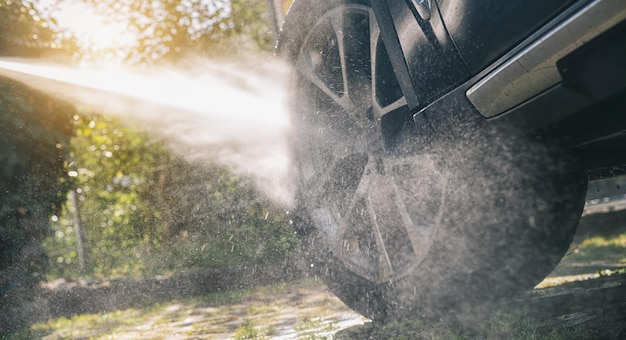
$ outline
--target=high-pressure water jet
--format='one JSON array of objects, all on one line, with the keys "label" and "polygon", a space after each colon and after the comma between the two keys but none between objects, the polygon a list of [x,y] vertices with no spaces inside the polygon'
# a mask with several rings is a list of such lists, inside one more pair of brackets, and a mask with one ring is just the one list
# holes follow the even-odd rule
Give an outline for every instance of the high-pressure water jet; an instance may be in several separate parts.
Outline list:
[{"label": "high-pressure water jet", "polygon": [[207,61],[194,61],[194,69],[165,67],[136,69],[83,67],[77,68],[48,64],[42,61],[12,58],[1,58],[0,63],[0,75],[8,77],[94,112],[122,116],[126,122],[134,123],[158,133],[166,139],[174,149],[190,160],[214,160],[230,167],[238,174],[252,177],[260,187],[272,198],[286,205],[290,204],[292,197],[290,178],[287,134],[289,130],[289,121],[286,106],[286,88],[287,68],[277,60],[251,65],[219,64]]}]

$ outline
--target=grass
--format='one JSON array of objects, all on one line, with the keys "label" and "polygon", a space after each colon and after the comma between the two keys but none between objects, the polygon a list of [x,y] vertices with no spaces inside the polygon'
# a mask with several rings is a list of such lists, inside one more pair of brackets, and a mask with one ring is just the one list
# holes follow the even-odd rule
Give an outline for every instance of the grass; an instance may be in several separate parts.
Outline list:
[{"label": "grass", "polygon": [[141,310],[130,309],[122,311],[116,311],[111,313],[97,314],[90,314],[76,315],[70,318],[63,317],[51,320],[45,323],[39,323],[6,336],[6,339],[40,339],[49,336],[56,339],[89,338],[106,338],[106,335],[113,333],[118,329],[131,326],[143,321],[153,315],[160,312],[161,308],[157,307]]},{"label": "grass", "polygon": [[[292,317],[293,338],[309,340],[320,340],[329,339],[340,329],[331,318],[318,316],[328,314],[328,309],[337,309],[349,313],[335,297],[324,296],[316,301],[324,301],[323,305],[313,300],[309,310],[295,311],[291,305],[298,303],[296,298],[304,296],[310,290],[321,291],[319,282],[304,280],[293,283],[283,283],[252,289],[215,293],[195,298],[177,300],[166,304],[157,304],[140,309],[131,309],[109,313],[76,315],[70,318],[59,318],[36,324],[8,335],[4,339],[67,339],[74,338],[107,339],[118,337],[157,339],[174,335],[181,337],[218,339],[229,338],[240,340],[248,339],[252,340],[269,339],[277,335],[285,313]],[[541,322],[530,315],[523,309],[495,315],[486,321],[480,336],[454,328],[442,322],[429,325],[419,321],[411,321],[381,325],[372,323],[335,337],[337,339],[416,339],[468,340],[473,339],[539,339],[554,340],[578,338],[593,338],[593,332],[575,328],[545,331],[540,329]]]},{"label": "grass", "polygon": [[[275,284],[252,289],[218,292],[194,298],[181,299],[163,303],[152,304],[143,308],[122,310],[109,313],[75,315],[69,318],[62,317],[35,324],[0,338],[5,339],[71,339],[75,338],[106,339],[119,337],[157,339],[172,336],[215,339],[233,338],[238,339],[268,339],[285,330],[281,324],[290,323],[296,337],[310,339],[324,339],[319,334],[334,331],[330,317],[329,309],[343,313],[351,313],[354,318],[364,321],[361,317],[350,311],[319,282],[312,280],[302,280],[296,282]],[[312,303],[305,306],[299,301],[304,297]],[[317,318],[321,315],[329,315],[328,317]]]},{"label": "grass", "polygon": [[[516,307],[496,313],[476,326],[477,330],[463,330],[442,322],[428,324],[420,321],[408,321],[400,323],[378,324],[369,322],[350,311],[319,282],[312,280],[302,280],[297,282],[279,283],[259,288],[218,292],[194,298],[174,300],[167,303],[146,303],[145,307],[107,313],[76,315],[69,318],[58,318],[34,325],[0,337],[0,339],[53,339],[76,338],[105,339],[118,337],[157,339],[166,337],[222,339],[267,339],[288,334],[288,338],[319,340],[332,338],[339,339],[448,339],[453,340],[478,339],[543,339],[550,340],[595,338],[600,335],[594,331],[580,327],[550,328],[532,312],[522,307]],[[626,233],[616,232],[609,234],[589,235],[575,242],[555,273],[567,275],[584,272],[596,276],[624,273],[626,266]],[[340,325],[341,318],[347,315],[365,325],[340,331],[346,325]]]},{"label": "grass", "polygon": [[298,333],[298,339],[315,340],[321,340],[329,338],[327,334],[332,333],[337,330],[336,326],[331,322],[327,322],[320,318],[311,319],[307,317],[302,320],[296,325],[295,329]]},{"label": "grass", "polygon": [[536,287],[541,288],[562,284],[566,282],[577,281],[597,278],[603,276],[608,276],[626,272],[626,233],[615,232],[602,235],[588,235],[587,237],[577,240],[571,245],[569,250],[553,273]]},{"label": "grass", "polygon": [[251,320],[246,320],[245,324],[236,329],[235,334],[235,340],[257,339],[261,340],[262,339],[266,339],[266,336],[260,335],[259,331]]},{"label": "grass", "polygon": [[403,340],[420,339],[443,340],[472,340],[476,339],[493,340],[507,339],[512,340],[554,340],[587,339],[597,338],[596,332],[579,327],[573,327],[566,329],[553,329],[549,330],[541,329],[541,321],[531,316],[525,310],[515,310],[505,313],[500,313],[493,316],[482,325],[476,325],[479,330],[469,331],[454,327],[444,322],[430,323],[429,324],[415,320],[380,325],[371,323],[361,328],[340,333],[335,339],[340,340],[369,339],[388,339]]},{"label": "grass", "polygon": [[588,238],[577,244],[575,244],[572,253],[565,259],[573,261],[587,261],[592,262],[601,259],[605,262],[622,265],[626,266],[626,233],[622,233],[612,237],[608,236],[596,236]]}]

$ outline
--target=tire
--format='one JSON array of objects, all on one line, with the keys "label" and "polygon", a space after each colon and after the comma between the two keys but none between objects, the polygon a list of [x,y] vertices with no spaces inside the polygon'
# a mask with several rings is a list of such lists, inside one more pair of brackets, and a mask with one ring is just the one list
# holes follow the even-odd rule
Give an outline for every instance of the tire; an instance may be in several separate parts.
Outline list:
[{"label": "tire", "polygon": [[368,1],[296,1],[288,16],[278,50],[293,63],[292,119],[296,137],[293,141],[298,182],[296,227],[312,265],[338,297],[357,312],[375,320],[436,317],[533,287],[554,268],[571,243],[583,207],[586,181],[572,160],[555,153],[554,143],[529,137],[512,127],[490,125],[473,116],[446,112],[426,131],[418,131],[413,124],[399,86],[395,78]]}]

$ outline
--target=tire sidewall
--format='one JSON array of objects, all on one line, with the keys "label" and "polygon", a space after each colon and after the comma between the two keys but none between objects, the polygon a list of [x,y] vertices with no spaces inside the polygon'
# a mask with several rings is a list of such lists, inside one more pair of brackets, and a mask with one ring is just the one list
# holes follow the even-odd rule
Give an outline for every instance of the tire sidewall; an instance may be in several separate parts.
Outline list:
[{"label": "tire sidewall", "polygon": [[[422,150],[436,155],[441,169],[446,169],[448,183],[442,221],[436,232],[429,254],[412,274],[394,282],[374,283],[354,274],[333,255],[309,216],[305,202],[298,201],[295,222],[307,258],[316,273],[321,275],[331,290],[351,308],[374,320],[399,319],[410,317],[434,318],[461,310],[473,304],[490,302],[524,288],[530,288],[553,269],[571,242],[584,202],[585,180],[578,171],[569,172],[575,162],[555,157],[551,144],[527,138],[517,131],[495,129],[471,116],[460,115],[449,121],[443,120],[442,128],[432,130],[437,136]],[[283,26],[277,51],[294,65],[306,36],[323,15],[337,6],[350,5],[369,5],[369,1],[328,0],[324,1],[297,1],[292,7]],[[292,98],[292,107],[298,109],[298,98]],[[410,140],[406,143],[420,143]]]}]

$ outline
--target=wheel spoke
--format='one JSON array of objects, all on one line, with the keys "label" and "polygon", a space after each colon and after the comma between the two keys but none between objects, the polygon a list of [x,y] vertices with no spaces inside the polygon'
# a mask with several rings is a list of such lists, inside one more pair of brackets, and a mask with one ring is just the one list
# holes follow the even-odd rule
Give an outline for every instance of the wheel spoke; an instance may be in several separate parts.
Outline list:
[{"label": "wheel spoke", "polygon": [[407,234],[413,250],[414,257],[418,260],[423,257],[425,251],[428,247],[428,239],[423,235],[421,235],[416,227],[415,222],[411,217],[407,208],[402,199],[402,197],[396,184],[391,180],[394,193],[393,194],[398,212],[401,218],[402,225]]},{"label": "wheel spoke", "polygon": [[[378,252],[378,269],[379,279],[382,281],[392,278],[394,273],[390,258],[384,239],[380,225],[378,221],[378,216],[371,198],[368,198],[367,203],[367,207],[372,223],[372,229]],[[376,185],[385,185],[385,180],[378,179]],[[380,174],[375,176],[380,177]]]},{"label": "wheel spoke", "polygon": [[[377,25],[373,25],[375,27],[375,37],[373,33],[371,40],[370,41],[371,54],[372,80],[372,105],[374,116],[379,119],[386,114],[396,110],[402,107],[407,105],[406,98],[403,96],[401,96],[393,102],[389,104],[384,106],[380,106],[378,100],[376,100],[377,92],[377,75],[378,69],[377,65],[378,61],[378,56],[377,49],[379,48],[378,44],[378,40],[380,35],[380,30]],[[374,28],[370,28],[370,30],[374,29]]]},{"label": "wheel spoke", "polygon": [[370,183],[372,178],[371,174],[371,170],[369,168],[370,161],[368,161],[362,176],[356,189],[350,200],[349,204],[343,212],[344,219],[348,218],[354,211],[355,206],[359,199],[367,198],[366,196],[370,187]]},{"label": "wheel spoke", "polygon": [[380,118],[386,114],[394,111],[398,109],[407,105],[406,98],[403,96],[398,99],[392,103],[384,107],[379,106],[376,102],[377,101],[374,101],[373,110],[374,115],[376,118]]},{"label": "wheel spoke", "polygon": [[[322,172],[318,172],[313,175],[306,176],[309,174],[303,175],[309,180],[302,184],[303,192],[307,193],[308,201],[311,202],[318,202],[323,193],[325,189],[325,185],[322,183],[320,186],[320,180],[326,182],[341,160],[338,159],[334,159],[328,166],[323,168]],[[311,169],[310,171],[315,171],[315,169]]]},{"label": "wheel spoke", "polygon": [[[385,162],[386,173],[395,174],[389,177],[390,186],[392,187],[395,204],[403,226],[413,249],[413,253],[416,260],[423,258],[426,254],[430,241],[430,231],[437,229],[441,222],[445,200],[445,192],[447,185],[447,179],[436,172],[433,172],[434,166],[429,158],[421,158],[417,159],[414,157],[399,157]],[[430,181],[415,183],[416,187],[413,191],[420,187],[423,195],[436,200],[437,211],[430,210],[426,213],[434,215],[432,219],[419,218],[421,214],[411,213],[406,204],[407,199],[415,205],[424,204],[424,202],[418,203],[417,201],[409,200],[401,191],[398,182],[396,169],[408,164],[408,166],[413,169],[410,173],[399,173],[402,178],[400,181],[402,186],[411,185],[402,181],[406,177],[411,178],[419,174],[427,177]],[[422,166],[416,169],[414,165],[417,162]],[[436,197],[437,192],[440,196]],[[430,191],[434,187],[434,191]]]},{"label": "wheel spoke", "polygon": [[401,96],[391,103],[383,106],[379,106],[379,101],[377,100],[378,86],[377,80],[379,75],[378,72],[379,56],[378,49],[383,47],[379,46],[380,38],[380,29],[376,21],[373,11],[369,11],[370,29],[370,39],[369,43],[371,59],[370,61],[372,85],[371,86],[372,107],[374,116],[377,120],[386,114],[396,110],[407,105],[406,98]]},{"label": "wheel spoke", "polygon": [[337,40],[337,44],[339,53],[339,59],[341,67],[341,76],[343,83],[343,99],[347,101],[351,101],[351,96],[349,91],[348,81],[346,52],[345,37],[344,33],[345,25],[345,21],[344,12],[336,12],[331,18],[331,23],[335,36]]},{"label": "wheel spoke", "polygon": [[376,101],[377,85],[375,80],[377,79],[377,60],[378,56],[377,52],[378,46],[378,42],[380,35],[380,29],[376,21],[373,11],[369,11],[370,35],[369,43],[370,53],[370,66],[372,83],[371,88],[372,107],[375,118],[379,118],[383,116],[380,113],[381,108],[378,105]]},{"label": "wheel spoke", "polygon": [[[367,159],[366,155],[362,150],[352,149],[347,147],[343,148],[338,144],[333,144],[331,148],[324,150],[327,153],[317,153],[313,152],[309,153],[307,163],[300,166],[301,175],[305,180],[303,187],[309,198],[309,201],[319,203],[323,196],[329,191],[328,187],[331,181],[336,180],[337,173],[352,171],[356,171],[360,168],[362,168],[360,159]],[[350,157],[352,158],[351,163],[346,160]],[[324,157],[331,158],[327,161],[324,161]],[[338,188],[331,188],[330,191],[336,190]],[[334,193],[330,192],[331,196]]]},{"label": "wheel spoke", "polygon": [[336,214],[339,218],[338,224],[339,228],[337,232],[337,243],[334,248],[340,251],[339,254],[343,254],[343,245],[346,240],[346,235],[351,223],[350,217],[356,212],[355,208],[359,200],[366,199],[367,201],[367,195],[370,188],[371,181],[372,179],[371,172],[368,168],[370,163],[369,161],[365,168],[357,186],[349,201],[348,205],[346,207],[342,207]]},{"label": "wheel spoke", "polygon": [[352,112],[356,109],[347,96],[340,96],[327,86],[321,78],[316,74],[316,66],[311,55],[309,54],[320,53],[310,50],[312,51],[303,52],[297,62],[296,67],[299,73],[323,92],[329,98],[347,112]]},{"label": "wheel spoke", "polygon": [[380,35],[380,29],[376,21],[373,11],[369,11],[369,25],[370,37],[369,42],[370,54],[371,58],[370,61],[370,65],[372,73],[371,75],[371,79],[375,79],[377,51],[378,46],[378,42]]}]

